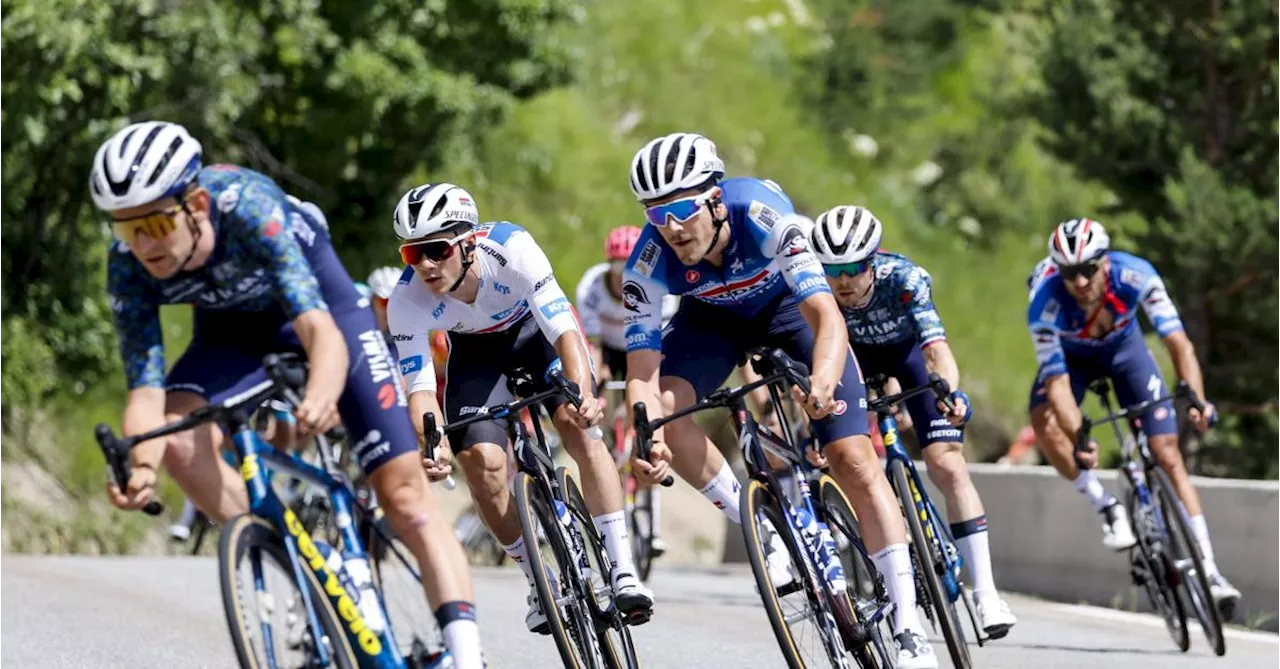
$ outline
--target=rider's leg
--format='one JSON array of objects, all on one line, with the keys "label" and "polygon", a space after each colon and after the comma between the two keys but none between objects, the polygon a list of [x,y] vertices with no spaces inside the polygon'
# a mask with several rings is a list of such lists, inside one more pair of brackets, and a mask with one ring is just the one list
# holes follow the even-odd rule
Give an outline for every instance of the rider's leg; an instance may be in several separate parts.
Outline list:
[{"label": "rider's leg", "polygon": [[1037,443],[1046,460],[1083,495],[1094,510],[1100,513],[1105,509],[1117,504],[1117,500],[1103,485],[1092,470],[1081,470],[1077,464],[1074,455],[1074,445],[1058,424],[1049,404],[1047,402],[1032,406],[1030,413],[1031,424],[1037,438]]},{"label": "rider's leg", "polygon": [[[195,429],[167,437],[163,465],[191,501],[215,523],[222,524],[234,517],[248,511],[247,493],[241,476],[219,456],[224,436],[216,425],[208,424]],[[171,422],[179,420],[188,413],[206,404],[202,397],[192,392],[169,392],[166,398],[166,421]]]},{"label": "rider's leg", "polygon": [[[734,523],[740,523],[739,500],[740,485],[729,464],[702,429],[688,416],[667,424],[663,429],[666,442],[672,452],[672,467],[677,474],[701,493]],[[692,405],[697,401],[693,386],[683,378],[672,376],[662,376],[660,380],[664,403],[664,414]]]}]

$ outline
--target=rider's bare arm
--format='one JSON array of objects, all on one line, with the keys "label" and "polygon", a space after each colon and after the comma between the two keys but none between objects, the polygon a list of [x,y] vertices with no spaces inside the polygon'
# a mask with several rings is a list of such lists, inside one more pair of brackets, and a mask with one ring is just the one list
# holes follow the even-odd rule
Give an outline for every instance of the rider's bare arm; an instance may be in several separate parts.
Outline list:
[{"label": "rider's bare arm", "polygon": [[953,390],[959,388],[959,375],[958,366],[948,343],[944,340],[936,340],[923,348],[927,372],[936,373],[946,380]]},{"label": "rider's bare arm", "polygon": [[563,333],[554,341],[554,346],[561,360],[566,378],[578,384],[581,392],[585,396],[594,394],[594,387],[592,381],[589,353],[583,345],[583,339],[579,331],[575,329]]},{"label": "rider's bare arm", "polygon": [[1059,426],[1067,436],[1074,440],[1082,424],[1082,414],[1072,391],[1069,374],[1059,374],[1046,379],[1044,384],[1047,392],[1048,401]]},{"label": "rider's bare arm", "polygon": [[311,309],[300,314],[292,321],[294,329],[302,343],[310,365],[305,397],[296,412],[300,428],[307,432],[314,433],[327,429],[338,422],[336,404],[345,386],[349,358],[345,339],[329,312],[323,309]]},{"label": "rider's bare arm", "polygon": [[443,413],[434,390],[419,390],[409,394],[408,399],[409,411],[418,440],[418,445],[425,444],[424,426],[422,418],[427,413],[432,413],[436,418],[436,426],[443,427],[445,423]]},{"label": "rider's bare arm", "polygon": [[1202,373],[1193,343],[1182,329],[1165,336],[1162,340],[1169,353],[1178,377],[1186,382],[1201,400],[1205,398]]},{"label": "rider's bare arm", "polygon": [[[129,391],[122,421],[123,434],[127,436],[144,433],[161,427],[165,422],[165,390],[160,387],[138,387]],[[134,466],[149,466],[154,469],[158,467],[164,453],[164,439],[158,439],[141,443],[131,451],[131,459]]]},{"label": "rider's bare arm", "polygon": [[812,294],[799,304],[799,310],[815,333],[815,341],[811,372],[814,385],[814,393],[823,404],[822,408],[829,411],[832,407],[830,400],[836,386],[842,376],[848,355],[849,343],[845,320],[833,295],[829,291]]}]

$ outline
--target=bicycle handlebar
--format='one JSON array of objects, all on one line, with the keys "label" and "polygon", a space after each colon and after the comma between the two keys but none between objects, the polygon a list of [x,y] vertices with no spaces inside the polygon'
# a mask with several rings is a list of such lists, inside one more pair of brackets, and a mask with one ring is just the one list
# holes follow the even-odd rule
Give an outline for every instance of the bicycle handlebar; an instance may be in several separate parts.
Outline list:
[{"label": "bicycle handlebar", "polygon": [[[638,459],[648,462],[651,453],[653,430],[648,420],[647,409],[644,402],[638,402],[633,406],[634,416],[634,426]],[[663,487],[671,487],[674,482],[673,476],[668,475],[660,482]]]},{"label": "bicycle handlebar", "polygon": [[[100,423],[95,426],[94,434],[117,486],[123,491],[131,475],[130,451],[139,443],[185,431],[206,423],[218,420],[229,413],[250,406],[255,407],[278,393],[283,393],[289,401],[298,404],[298,394],[306,383],[307,365],[298,355],[292,353],[278,354],[272,353],[263,358],[269,381],[230,398],[221,405],[207,405],[191,412],[181,420],[145,433],[126,437],[117,437],[108,423]],[[164,505],[156,499],[143,507],[142,511],[154,517],[163,513]]]},{"label": "bicycle handlebar", "polygon": [[[1157,398],[1149,399],[1098,419],[1091,419],[1087,416],[1082,415],[1081,425],[1077,434],[1073,450],[1077,454],[1088,450],[1090,430],[1096,426],[1134,418],[1140,415],[1153,406],[1165,402],[1170,402],[1180,397],[1187,399],[1192,407],[1203,413],[1205,409],[1204,403],[1186,381],[1179,381],[1173,393]],[[1095,393],[1100,395],[1105,402],[1111,387],[1104,385],[1090,387]]]},{"label": "bicycle handlebar", "polygon": [[[932,391],[938,399],[947,407],[948,411],[954,410],[954,404],[950,397],[951,390],[948,382],[937,373],[930,373],[927,383],[893,395],[878,398],[867,403],[869,410],[878,413],[887,412],[893,405],[927,392]],[[873,378],[869,385],[876,385]],[[883,390],[883,382],[879,386],[879,390]]]}]

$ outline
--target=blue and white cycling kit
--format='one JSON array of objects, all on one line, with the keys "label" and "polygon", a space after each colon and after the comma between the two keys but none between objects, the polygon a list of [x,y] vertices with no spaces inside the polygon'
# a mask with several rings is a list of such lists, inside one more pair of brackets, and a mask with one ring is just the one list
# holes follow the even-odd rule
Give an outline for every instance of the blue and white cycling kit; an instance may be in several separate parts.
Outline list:
[{"label": "blue and white cycling kit", "polygon": [[[436,295],[416,274],[412,267],[406,267],[388,302],[388,322],[400,356],[400,368],[411,392],[437,391],[430,341],[430,331],[443,330],[450,334],[443,406],[447,422],[453,422],[486,406],[511,400],[506,384],[507,376],[519,370],[530,372],[537,381],[558,357],[554,344],[564,333],[582,334],[574,309],[557,282],[548,258],[527,230],[508,222],[483,224],[475,234],[474,267],[480,282],[474,302],[467,303],[448,295]],[[458,452],[476,443],[507,443],[506,421],[497,419],[474,424],[449,440],[452,448]],[[545,404],[552,414],[564,401],[558,398]]]},{"label": "blue and white cycling kit", "polygon": [[[1028,310],[1028,324],[1036,350],[1039,368],[1029,401],[1032,409],[1048,401],[1043,382],[1054,376],[1068,373],[1077,403],[1082,399],[1088,383],[1103,376],[1112,378],[1120,404],[1127,405],[1162,396],[1166,391],[1158,365],[1143,339],[1137,320],[1139,305],[1159,335],[1166,337],[1183,329],[1177,310],[1168,296],[1163,281],[1148,261],[1124,252],[1108,251],[1111,269],[1106,276],[1106,289],[1098,307],[1087,314],[1067,291],[1060,274],[1053,272],[1035,285]],[[1143,425],[1149,435],[1176,433],[1174,414],[1167,405],[1151,408],[1143,418]],[[1105,308],[1114,322],[1105,332],[1091,334]]]},{"label": "blue and white cycling kit", "polygon": [[[808,365],[812,360],[814,335],[797,306],[809,297],[830,292],[820,265],[809,249],[804,231],[796,223],[778,223],[795,208],[777,185],[752,178],[732,178],[721,182],[721,199],[729,213],[725,231],[729,236],[720,267],[705,260],[686,267],[653,227],[646,224],[624,272],[623,299],[628,311],[625,334],[628,352],[650,350],[662,352],[661,375],[686,379],[700,398],[717,389],[754,346],[774,346]],[[867,434],[865,386],[851,350],[835,393],[836,411],[813,426],[820,444],[856,434]],[[667,294],[682,296],[680,307],[663,332],[661,304]]]},{"label": "blue and white cycling kit", "polygon": [[[256,172],[232,165],[214,165],[201,170],[196,180],[211,196],[210,220],[216,239],[213,252],[203,267],[164,279],[152,278],[123,241],[113,241],[108,258],[108,284],[129,389],[151,387],[192,392],[215,404],[266,381],[260,360],[269,352],[304,351],[290,321],[313,309],[330,310],[347,343],[349,355],[348,378],[338,408],[361,465],[369,472],[395,456],[416,450],[416,441],[399,375],[366,298],[362,297],[331,246],[325,219],[316,207],[287,196],[270,178]],[[159,307],[166,304],[193,304],[195,331],[189,347],[166,377]]]},{"label": "blue and white cycling kit", "polygon": [[[883,374],[897,378],[904,390],[928,383],[928,372],[923,352],[924,347],[945,340],[945,330],[933,301],[930,275],[905,256],[880,250],[872,259],[873,282],[868,302],[864,307],[842,307],[849,333],[850,343],[866,375]],[[939,411],[932,395],[924,394],[908,400],[907,405],[923,446],[941,442],[959,442],[963,440],[963,427],[956,427]]]}]

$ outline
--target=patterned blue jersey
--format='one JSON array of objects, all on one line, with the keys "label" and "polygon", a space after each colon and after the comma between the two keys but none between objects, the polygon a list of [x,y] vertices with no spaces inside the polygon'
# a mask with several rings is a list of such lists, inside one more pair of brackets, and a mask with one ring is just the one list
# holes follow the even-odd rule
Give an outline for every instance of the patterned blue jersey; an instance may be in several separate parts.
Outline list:
[{"label": "patterned blue jersey", "polygon": [[[203,267],[162,280],[152,277],[121,240],[113,240],[108,256],[108,287],[129,388],[163,386],[165,374],[159,307],[166,304],[193,304],[197,310],[221,310],[264,314],[263,324],[274,329],[307,311],[339,304],[343,309],[355,307],[363,300],[332,249],[323,215],[313,206],[286,195],[268,176],[233,165],[212,165],[201,170],[197,177],[199,185],[209,190],[211,197],[210,218],[217,239],[212,254]],[[247,338],[260,333],[243,333]]]},{"label": "patterned blue jersey", "polygon": [[818,293],[830,293],[820,265],[808,248],[805,232],[799,224],[792,222],[778,225],[785,215],[795,213],[791,201],[776,184],[752,178],[733,178],[721,182],[722,200],[728,210],[727,228],[730,238],[719,267],[705,260],[686,267],[653,226],[646,225],[627,263],[622,288],[624,305],[628,311],[625,330],[627,350],[661,350],[662,302],[666,295],[686,296],[724,308],[737,315],[752,317],[780,297],[784,297],[783,308]]},{"label": "patterned blue jersey", "polygon": [[945,330],[931,297],[931,277],[926,271],[902,255],[881,251],[873,257],[874,283],[870,300],[864,307],[842,307],[852,344],[883,345],[912,340],[924,346],[945,339]]},{"label": "patterned blue jersey", "polygon": [[[1061,274],[1054,272],[1042,277],[1033,287],[1027,318],[1040,367],[1039,380],[1067,373],[1066,354],[1089,356],[1112,354],[1128,337],[1138,335],[1137,314],[1139,304],[1159,336],[1165,337],[1183,329],[1177,310],[1168,296],[1163,281],[1148,261],[1124,252],[1109,251],[1110,266],[1105,294],[1095,313],[1086,313],[1066,290]],[[1102,309],[1109,310],[1113,319],[1112,327],[1106,332],[1093,337],[1089,333]]]}]

